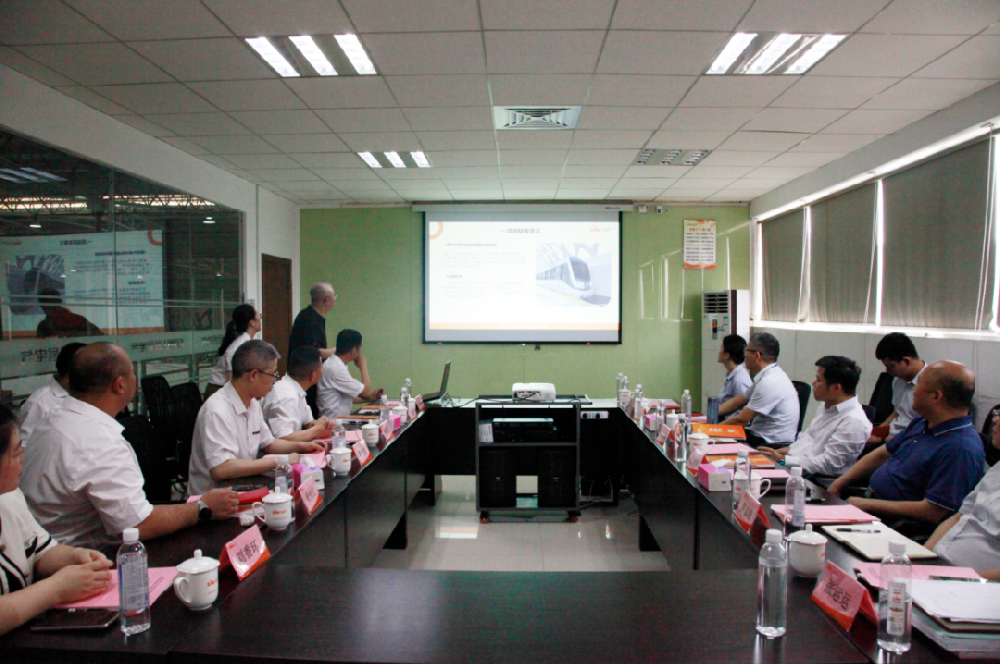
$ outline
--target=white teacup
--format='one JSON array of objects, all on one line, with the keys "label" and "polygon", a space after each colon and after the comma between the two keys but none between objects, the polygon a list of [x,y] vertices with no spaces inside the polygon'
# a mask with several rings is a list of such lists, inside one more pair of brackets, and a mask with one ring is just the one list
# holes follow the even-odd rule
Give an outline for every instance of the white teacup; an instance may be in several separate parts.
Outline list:
[{"label": "white teacup", "polygon": [[361,429],[364,442],[369,446],[377,444],[379,440],[379,425],[370,422],[363,425]]},{"label": "white teacup", "polygon": [[351,463],[351,448],[345,447],[334,448],[331,452],[330,457],[330,464],[333,471],[336,475],[345,476],[350,473]]},{"label": "white teacup", "polygon": [[401,426],[406,423],[408,414],[408,410],[405,406],[401,405],[396,405],[391,410],[392,414],[399,416]]},{"label": "white teacup", "polygon": [[815,577],[820,575],[826,567],[826,537],[812,530],[812,524],[807,524],[806,529],[794,533],[789,536],[789,564],[794,571],[801,576],[808,577]]},{"label": "white teacup", "polygon": [[[261,502],[253,503],[252,508],[254,515],[262,518],[268,527],[277,531],[282,531],[286,529],[293,519],[293,506],[291,493],[273,493],[263,497]],[[260,506],[262,513],[258,514],[257,507]]]},{"label": "white teacup", "polygon": [[[753,497],[759,501],[771,488],[771,480],[762,478],[757,472],[751,471],[750,482],[750,490]],[[735,475],[734,480],[734,486],[736,486],[736,481],[746,481],[746,475],[742,472]],[[766,488],[762,488],[765,481],[766,483]],[[737,486],[735,491],[739,491]],[[742,496],[738,496],[739,500]]]},{"label": "white teacup", "polygon": [[187,560],[177,566],[178,573],[173,582],[173,586],[178,597],[188,608],[194,611],[200,611],[209,609],[218,596],[218,572],[219,562],[212,558],[202,556],[201,550],[195,550],[193,558]]},{"label": "white teacup", "polygon": [[689,437],[689,446],[692,452],[696,451],[703,455],[707,453],[710,441],[710,437],[703,433],[692,433]]}]

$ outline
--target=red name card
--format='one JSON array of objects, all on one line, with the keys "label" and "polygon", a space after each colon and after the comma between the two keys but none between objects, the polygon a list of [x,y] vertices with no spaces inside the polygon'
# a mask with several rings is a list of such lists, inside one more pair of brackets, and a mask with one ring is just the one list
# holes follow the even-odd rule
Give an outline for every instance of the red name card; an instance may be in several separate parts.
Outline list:
[{"label": "red name card", "polygon": [[239,579],[242,580],[270,558],[270,554],[264,541],[259,527],[255,524],[236,538],[226,544],[220,557],[220,569],[225,569],[230,563],[234,568]]},{"label": "red name card", "polygon": [[845,630],[849,630],[856,615],[860,612],[877,624],[877,614],[871,597],[866,589],[853,577],[831,562],[827,562],[824,573],[819,580],[812,594],[812,600],[816,603]]},{"label": "red name card", "polygon": [[417,408],[421,413],[425,409],[425,405],[423,400],[422,395],[417,395],[414,400]]},{"label": "red name card", "polygon": [[380,433],[384,441],[387,442],[390,440],[393,435],[393,426],[389,420],[383,420],[379,426]]},{"label": "red name card", "polygon": [[754,497],[750,491],[744,491],[741,499],[738,504],[734,514],[737,521],[743,528],[748,533],[757,519],[763,518],[766,527],[768,520],[765,512],[760,502]]},{"label": "red name card", "polygon": [[298,491],[299,498],[306,507],[310,516],[322,500],[316,487],[312,477],[302,483]]},{"label": "red name card", "polygon": [[410,402],[408,406],[408,420],[411,421],[416,417],[417,411],[415,402]]},{"label": "red name card", "polygon": [[362,467],[363,467],[369,463],[372,457],[369,449],[364,441],[356,443],[352,446],[352,452],[359,462]]}]

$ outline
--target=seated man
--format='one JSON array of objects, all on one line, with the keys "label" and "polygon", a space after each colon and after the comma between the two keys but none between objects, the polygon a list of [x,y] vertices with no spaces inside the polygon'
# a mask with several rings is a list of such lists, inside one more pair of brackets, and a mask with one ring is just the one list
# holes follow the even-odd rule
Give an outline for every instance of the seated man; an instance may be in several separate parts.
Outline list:
[{"label": "seated man", "polygon": [[74,313],[62,306],[62,294],[57,290],[48,288],[40,291],[37,298],[39,305],[45,316],[38,324],[36,328],[36,337],[41,338],[85,336],[99,336],[104,333],[95,325],[82,316]]},{"label": "seated man", "polygon": [[46,417],[57,407],[62,405],[63,400],[68,394],[67,390],[69,383],[69,364],[76,351],[87,344],[73,342],[63,346],[56,359],[56,372],[46,384],[34,391],[22,405],[19,414],[18,422],[21,434],[21,439],[26,444],[38,423]]},{"label": "seated man", "polygon": [[302,346],[291,353],[287,367],[287,373],[261,401],[263,415],[274,437],[297,441],[308,441],[328,436],[336,421],[323,418],[313,419],[311,408],[307,405],[307,390],[319,382],[323,369],[320,349],[310,346]]},{"label": "seated man", "polygon": [[839,356],[825,356],[816,362],[817,372],[812,386],[815,399],[822,403],[809,426],[790,447],[775,449],[761,447],[757,450],[775,461],[802,468],[804,473],[831,475],[839,475],[847,471],[857,460],[871,431],[872,426],[856,396],[856,387],[861,377],[861,368],[850,358]]},{"label": "seated man", "polygon": [[744,363],[745,349],[747,344],[743,337],[734,334],[724,337],[717,361],[725,366],[727,372],[723,387],[719,394],[720,416],[726,416],[735,415],[735,412],[721,412],[721,406],[734,397],[743,393],[751,387],[753,381]]},{"label": "seated man", "polygon": [[214,394],[203,404],[196,421],[189,467],[188,496],[197,495],[210,491],[219,481],[263,474],[277,466],[278,458],[257,458],[260,451],[274,454],[288,454],[290,464],[298,463],[300,452],[324,451],[324,446],[317,443],[274,438],[264,421],[259,400],[269,393],[278,379],[277,370],[278,353],[272,345],[261,340],[251,340],[242,344],[232,357],[232,380]]},{"label": "seated man", "polygon": [[[353,404],[358,404],[381,398],[384,388],[372,390],[365,356],[361,353],[362,335],[355,330],[345,329],[338,333],[335,353],[323,363],[323,375],[318,386],[318,403],[321,414],[328,418],[350,415]],[[361,373],[361,381],[353,379],[346,365],[353,361]]]},{"label": "seated man", "polygon": [[213,518],[226,518],[235,513],[238,503],[237,493],[229,489],[206,493],[198,503],[178,505],[151,505],[143,492],[144,479],[131,446],[122,436],[123,427],[114,418],[134,397],[137,382],[131,362],[122,347],[101,341],[79,349],[73,357],[69,371],[69,393],[61,406],[36,428],[25,454],[22,487],[29,507],[40,524],[57,540],[72,546],[115,539],[127,528],[138,527],[141,540],[152,539]]},{"label": "seated man", "polygon": [[851,497],[848,502],[880,518],[902,518],[936,524],[958,508],[984,475],[985,457],[982,441],[974,428],[969,412],[975,389],[975,377],[973,371],[957,362],[941,361],[929,365],[922,374],[913,391],[913,407],[918,416],[904,431],[883,446],[863,457],[849,470],[831,485],[829,491],[838,496],[851,483],[869,479],[870,498]]},{"label": "seated man", "polygon": [[[958,513],[941,523],[925,546],[935,552],[952,565],[973,567],[982,577],[995,581],[1000,581],[1000,464],[996,464],[988,471],[972,493],[966,496]],[[995,417],[991,440],[993,447],[1000,448],[1000,428]]]},{"label": "seated man", "polygon": [[752,334],[745,350],[745,364],[753,378],[753,383],[749,389],[720,405],[720,415],[740,411],[738,415],[729,417],[721,424],[745,426],[747,433],[747,443],[755,447],[765,444],[772,447],[782,444],[790,444],[795,440],[799,417],[799,398],[794,386],[783,370],[776,363],[781,348],[774,335],[764,332]]},{"label": "seated man", "polygon": [[892,402],[894,411],[885,422],[876,427],[870,442],[874,446],[887,441],[902,432],[917,415],[913,409],[913,389],[926,364],[919,356],[910,338],[904,333],[895,332],[885,335],[879,342],[875,350],[876,358],[880,360],[888,373],[893,376],[892,387]]}]

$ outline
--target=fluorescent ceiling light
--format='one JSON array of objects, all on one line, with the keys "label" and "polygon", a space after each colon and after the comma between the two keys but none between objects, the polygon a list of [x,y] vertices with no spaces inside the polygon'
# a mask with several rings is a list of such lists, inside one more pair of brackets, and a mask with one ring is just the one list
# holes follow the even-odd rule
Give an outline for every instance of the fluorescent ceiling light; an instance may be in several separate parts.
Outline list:
[{"label": "fluorescent ceiling light", "polygon": [[416,151],[414,152],[410,152],[410,154],[417,166],[421,168],[430,168],[431,166],[425,155],[423,151]]},{"label": "fluorescent ceiling light", "polygon": [[324,53],[310,36],[293,36],[289,38],[302,54],[307,59],[318,74],[322,76],[326,76],[337,75],[337,72]]},{"label": "fluorescent ceiling light", "polygon": [[382,168],[382,166],[374,156],[369,152],[359,152],[358,155],[372,168]]},{"label": "fluorescent ceiling light", "polygon": [[725,74],[735,61],[745,50],[757,35],[757,33],[736,33],[729,41],[721,53],[713,63],[707,73],[710,74]]},{"label": "fluorescent ceiling light", "polygon": [[50,179],[54,181],[65,181],[65,178],[60,177],[55,175],[48,172],[42,171],[32,168],[24,167],[20,170],[27,172],[35,174]]},{"label": "fluorescent ceiling light", "polygon": [[29,224],[30,229],[31,228],[40,229],[42,225],[38,224]]},{"label": "fluorescent ceiling light", "polygon": [[784,74],[803,74],[808,71],[811,67],[839,44],[846,36],[844,35],[823,35],[820,39],[815,42],[806,52],[788,67]]},{"label": "fluorescent ceiling light", "polygon": [[20,178],[34,182],[46,182],[43,178],[38,177],[31,174],[18,171],[13,169],[1,168],[0,172],[6,173],[16,177]]},{"label": "fluorescent ceiling light", "polygon": [[350,34],[336,35],[335,37],[339,45],[359,75],[374,75],[376,72],[374,65],[369,58],[357,36]]},{"label": "fluorescent ceiling light", "polygon": [[0,179],[8,181],[19,184],[26,184],[26,181],[7,175],[3,173],[0,173]]},{"label": "fluorescent ceiling light", "polygon": [[747,65],[745,74],[765,74],[793,44],[803,36],[799,34],[794,34],[782,33],[773,38]]},{"label": "fluorescent ceiling light", "polygon": [[406,165],[401,158],[395,151],[389,151],[385,153],[386,157],[395,168],[406,168]]},{"label": "fluorescent ceiling light", "polygon": [[208,217],[202,221],[205,224],[215,224],[216,222],[211,218],[213,217]]},{"label": "fluorescent ceiling light", "polygon": [[301,76],[267,38],[263,37],[257,38],[247,38],[246,41],[262,58],[269,65],[280,75],[284,77],[296,77]]}]

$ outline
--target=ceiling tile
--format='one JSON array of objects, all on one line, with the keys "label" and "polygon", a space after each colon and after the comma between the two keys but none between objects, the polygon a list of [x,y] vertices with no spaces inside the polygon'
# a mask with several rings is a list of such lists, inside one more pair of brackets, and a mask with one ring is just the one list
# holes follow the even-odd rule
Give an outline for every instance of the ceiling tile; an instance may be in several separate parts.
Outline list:
[{"label": "ceiling tile", "polygon": [[521,31],[485,32],[488,72],[493,73],[592,73],[597,63],[605,32],[596,31]]},{"label": "ceiling tile", "polygon": [[397,105],[382,76],[338,76],[336,77],[321,77],[301,78],[284,81],[310,108],[317,109],[397,107]]},{"label": "ceiling tile", "polygon": [[676,179],[686,174],[690,169],[690,167],[680,166],[643,166],[635,165],[628,167],[623,178],[627,180],[631,180],[634,182],[629,186],[642,186],[637,184],[633,180],[638,180],[654,178],[658,178]]},{"label": "ceiling tile", "polygon": [[809,136],[809,134],[799,133],[763,132],[741,131],[732,135],[720,146],[727,150],[734,150],[775,152],[787,150]]},{"label": "ceiling tile", "polygon": [[770,164],[759,167],[745,177],[749,179],[786,179],[790,180],[812,172],[816,168],[810,167],[772,166]]},{"label": "ceiling tile", "polygon": [[[434,108],[403,108],[402,112],[409,123],[409,127],[416,131],[479,130],[492,130],[492,118],[488,107],[455,107],[444,111]],[[362,111],[368,113],[373,111]]]},{"label": "ceiling tile", "polygon": [[354,27],[341,9],[339,4],[325,0],[284,0],[278,3],[271,0],[202,0],[206,6],[238,35],[244,37],[333,34],[354,33]]},{"label": "ceiling tile", "polygon": [[318,181],[320,180],[315,174],[305,169],[250,169],[252,173],[270,182]]},{"label": "ceiling tile", "polygon": [[662,126],[664,130],[683,130],[700,131],[735,130],[740,128],[760,112],[760,108],[676,108]]},{"label": "ceiling tile", "polygon": [[486,67],[481,33],[476,32],[438,33],[432,36],[423,33],[365,35],[364,44],[381,74],[388,75],[470,74],[485,73]]},{"label": "ceiling tile", "polygon": [[950,0],[943,2],[932,0],[895,0],[875,18],[862,28],[862,32],[908,34],[948,34],[973,35],[978,33],[990,24],[1000,21],[1000,4],[992,0]]},{"label": "ceiling tile", "polygon": [[521,189],[544,189],[558,187],[560,180],[559,178],[544,178],[540,177],[514,178],[510,178],[504,177],[503,182],[504,188]]},{"label": "ceiling tile", "polygon": [[246,80],[244,81],[224,81],[197,83],[188,83],[188,87],[198,94],[212,102],[219,109],[227,111],[297,110],[306,108],[305,104],[280,80]]},{"label": "ceiling tile", "polygon": [[453,191],[474,190],[481,190],[487,188],[501,189],[502,185],[500,178],[498,176],[494,178],[489,178],[449,180],[444,181],[449,190]]},{"label": "ceiling tile", "polygon": [[996,80],[970,79],[923,79],[910,77],[868,101],[862,108],[866,109],[935,110],[946,108],[984,88],[995,84]]},{"label": "ceiling tile", "polygon": [[500,149],[507,150],[534,149],[567,149],[572,145],[574,132],[567,130],[529,131],[511,130],[497,130],[497,142]]},{"label": "ceiling tile", "polygon": [[663,193],[664,187],[651,188],[634,188],[629,187],[625,188],[613,188],[608,196],[613,197],[618,197],[633,198],[639,200],[652,200]]},{"label": "ceiling tile", "polygon": [[438,180],[409,181],[405,180],[391,183],[392,188],[401,194],[408,193],[420,194],[433,191],[447,191],[447,188],[443,182]]},{"label": "ceiling tile", "polygon": [[735,151],[727,151],[715,150],[699,163],[699,167],[704,166],[758,166],[768,162],[780,153],[774,152],[757,152]]},{"label": "ceiling tile", "polygon": [[154,65],[121,43],[109,43],[107,44],[85,44],[58,46],[54,45],[22,47],[20,51],[29,57],[83,85],[121,84],[172,81],[170,77]]},{"label": "ceiling tile", "polygon": [[181,81],[191,81],[276,78],[276,74],[241,40],[234,38],[213,38],[134,42],[127,44]]},{"label": "ceiling tile", "polygon": [[240,170],[233,163],[222,157],[214,155],[201,155],[199,158],[204,161],[222,169],[231,171],[234,170]]},{"label": "ceiling tile", "polygon": [[251,135],[239,135],[235,136],[221,135],[219,136],[197,136],[190,139],[194,143],[203,147],[217,154],[255,154],[276,153],[280,151],[259,137]]},{"label": "ceiling tile", "polygon": [[61,93],[82,102],[90,107],[107,114],[128,114],[130,109],[126,108],[115,103],[88,88],[76,86],[54,88]]},{"label": "ceiling tile", "polygon": [[520,190],[504,188],[504,200],[551,200],[555,198],[556,189],[537,189]]},{"label": "ceiling tile", "polygon": [[729,190],[734,190],[739,188],[754,189],[758,190],[763,188],[769,191],[786,183],[794,178],[777,178],[767,179],[746,177],[739,180],[731,186],[726,188]]},{"label": "ceiling tile", "polygon": [[149,114],[147,118],[183,136],[224,136],[246,134],[250,134],[250,131],[223,113],[188,113],[184,114]]},{"label": "ceiling tile", "polygon": [[578,200],[582,201],[597,200],[602,200],[608,197],[610,193],[610,189],[580,189],[560,187],[556,194],[555,198],[561,200]]},{"label": "ceiling tile", "polygon": [[394,185],[398,180],[438,180],[440,179],[433,169],[407,168],[403,169],[391,168],[376,169],[380,177]]},{"label": "ceiling tile", "polygon": [[299,163],[284,155],[278,154],[236,154],[232,155],[221,155],[238,167],[245,170],[264,169],[297,168],[302,168]]},{"label": "ceiling tile", "polygon": [[437,151],[430,155],[430,157],[435,167],[461,167],[494,166],[498,165],[498,157],[495,148],[488,150],[452,151]]},{"label": "ceiling tile", "polygon": [[723,178],[734,179],[741,177],[753,170],[754,166],[717,166],[707,165],[702,161],[691,169],[685,176],[685,179],[719,179]]},{"label": "ceiling tile", "polygon": [[328,133],[321,134],[290,134],[278,135],[266,134],[262,137],[277,148],[286,153],[312,153],[345,152],[350,150],[336,135]]},{"label": "ceiling tile", "polygon": [[636,158],[638,150],[634,149],[571,149],[564,161],[568,165],[626,166]]},{"label": "ceiling tile", "polygon": [[350,193],[366,191],[383,191],[388,192],[392,189],[382,180],[375,179],[373,180],[344,180],[336,181],[338,188],[345,193]]},{"label": "ceiling tile", "polygon": [[412,132],[405,131],[401,132],[342,133],[338,136],[354,151],[406,151],[422,149],[416,135]]},{"label": "ceiling tile", "polygon": [[646,147],[657,149],[714,149],[723,143],[733,132],[728,130],[724,131],[697,131],[675,130],[662,130],[654,133]]},{"label": "ceiling tile", "polygon": [[192,142],[188,139],[177,137],[161,137],[160,140],[193,155],[201,155],[210,154],[209,150]]},{"label": "ceiling tile", "polygon": [[808,138],[800,144],[790,149],[792,153],[802,152],[807,153],[828,153],[840,151],[852,151],[880,139],[883,135],[841,135],[819,134]]},{"label": "ceiling tile", "polygon": [[387,132],[410,131],[411,127],[400,109],[345,109],[343,110],[329,110],[317,111],[316,114],[335,132]]},{"label": "ceiling tile", "polygon": [[144,118],[134,115],[118,115],[113,117],[119,121],[129,125],[138,130],[156,137],[163,137],[174,136],[174,132]]},{"label": "ceiling tile", "polygon": [[491,179],[499,179],[500,175],[497,165],[488,166],[466,167],[439,167],[436,158],[433,162],[435,170],[442,179],[450,180]]},{"label": "ceiling tile", "polygon": [[766,106],[788,89],[797,79],[792,76],[714,76],[701,76],[684,98],[681,106],[690,107],[752,107],[761,108]]},{"label": "ceiling tile", "polygon": [[1000,36],[984,36],[973,38],[916,73],[917,76],[923,78],[978,78],[995,79],[1000,77]]},{"label": "ceiling tile", "polygon": [[616,29],[659,30],[677,29],[710,31],[715,30],[732,31],[754,0],[699,0],[695,3],[688,0],[619,0],[617,4],[612,27]]},{"label": "ceiling tile", "polygon": [[327,181],[336,182],[349,182],[353,184],[377,182],[383,183],[374,170],[370,168],[356,156],[352,155],[338,155],[341,156],[351,156],[360,167],[338,168],[311,168],[310,170],[323,179]]},{"label": "ceiling tile", "polygon": [[583,105],[587,100],[587,90],[592,77],[588,75],[540,75],[523,74],[519,75],[491,75],[489,79],[494,105],[500,106],[517,105]]},{"label": "ceiling tile", "polygon": [[112,37],[93,23],[58,0],[3,0],[2,11],[4,16],[0,23],[0,42],[13,45],[98,42],[113,41]]},{"label": "ceiling tile", "polygon": [[233,112],[229,114],[256,134],[318,134],[327,132],[328,128],[312,111],[306,110],[299,111],[255,111]]},{"label": "ceiling tile", "polygon": [[670,188],[664,191],[663,194],[655,199],[657,201],[701,201],[706,197],[707,193],[699,190],[679,189]]},{"label": "ceiling tile", "polygon": [[371,170],[357,155],[351,152],[341,153],[288,153],[288,156],[294,159],[304,167],[315,169],[364,169],[367,173]]},{"label": "ceiling tile", "polygon": [[583,110],[578,125],[578,129],[619,129],[623,130],[634,129],[646,129],[655,130],[659,127],[672,109],[668,108],[619,107],[607,106],[592,106],[588,104]]},{"label": "ceiling tile", "polygon": [[[534,0],[480,0],[480,6],[484,30],[602,30],[607,28],[615,5],[615,0],[561,0],[557,2],[538,2]],[[366,0],[354,0],[362,3]]]},{"label": "ceiling tile", "polygon": [[742,129],[749,130],[772,131],[785,131],[811,133],[816,133],[845,114],[846,110],[838,109],[803,109],[769,108],[763,110],[747,123]]},{"label": "ceiling tile", "polygon": [[606,189],[613,187],[618,183],[620,178],[615,177],[607,178],[579,178],[563,177],[560,182],[560,188],[593,189],[603,188]]},{"label": "ceiling tile", "polygon": [[98,93],[137,113],[143,114],[152,113],[172,113],[211,112],[216,110],[212,105],[181,84],[177,83],[160,83],[152,84],[109,86],[99,86],[92,88]]},{"label": "ceiling tile", "polygon": [[727,42],[729,34],[721,32],[638,32],[613,30],[608,35],[597,70],[602,73],[663,74],[699,75],[705,71]]},{"label": "ceiling tile", "polygon": [[573,145],[573,149],[606,148],[611,149],[640,148],[648,141],[651,135],[650,131],[587,130],[586,130],[576,130]]},{"label": "ceiling tile", "polygon": [[452,195],[455,200],[484,201],[497,200],[503,200],[502,189],[495,189],[471,190],[452,191]]},{"label": "ceiling tile", "polygon": [[859,77],[853,76],[836,77],[808,75],[800,78],[796,84],[771,104],[775,107],[836,109],[854,109],[899,80],[898,78]]},{"label": "ceiling tile", "polygon": [[827,0],[757,0],[739,25],[739,31],[779,32],[849,33],[857,30],[880,11],[886,4],[885,0],[838,0],[834,3]]},{"label": "ceiling tile", "polygon": [[567,150],[503,150],[499,152],[499,159],[501,167],[512,165],[561,165],[565,162],[567,154]]},{"label": "ceiling tile", "polygon": [[626,172],[626,165],[567,165],[564,169],[563,176],[569,178],[619,178]]},{"label": "ceiling tile", "polygon": [[400,106],[407,107],[478,106],[489,107],[489,95],[486,75],[434,75],[432,76],[389,76],[384,79],[398,100]]},{"label": "ceiling tile", "polygon": [[65,0],[72,6],[120,40],[134,40],[193,38],[230,36],[230,32],[197,0],[171,0],[168,12],[164,6],[162,0]]},{"label": "ceiling tile", "polygon": [[453,131],[449,132],[418,132],[417,135],[425,150],[484,150],[495,146],[494,137],[492,131]]},{"label": "ceiling tile", "polygon": [[843,157],[846,153],[836,152],[831,153],[825,152],[788,152],[778,156],[767,162],[766,166],[797,167],[810,167],[817,168],[831,162]]},{"label": "ceiling tile", "polygon": [[728,192],[724,191],[709,196],[704,199],[707,202],[714,202],[718,203],[727,202],[734,202],[738,203],[743,202],[748,202],[756,196],[740,196],[738,192],[732,191]]},{"label": "ceiling tile", "polygon": [[412,32],[459,31],[474,31],[480,28],[476,0],[411,0],[401,3],[396,0],[343,0],[343,5],[360,33],[387,32],[393,33]]},{"label": "ceiling tile", "polygon": [[915,110],[856,110],[849,113],[822,131],[825,134],[890,134],[928,115],[929,111]]},{"label": "ceiling tile", "polygon": [[965,37],[941,36],[885,35],[855,34],[847,39],[810,71],[819,76],[891,76],[904,77],[919,69],[961,43]]},{"label": "ceiling tile", "polygon": [[73,86],[74,82],[70,79],[10,48],[0,46],[0,64],[4,65],[49,86]]},{"label": "ceiling tile", "polygon": [[589,95],[586,100],[588,105],[672,107],[679,103],[688,89],[697,79],[692,76],[613,75],[599,74],[594,76]]},{"label": "ceiling tile", "polygon": [[[502,176],[505,181],[509,181],[515,179],[521,179],[538,178],[557,179],[562,177],[562,166],[557,164],[543,165],[528,165],[505,165],[502,169]],[[530,188],[529,186],[519,187],[520,188]]]}]

